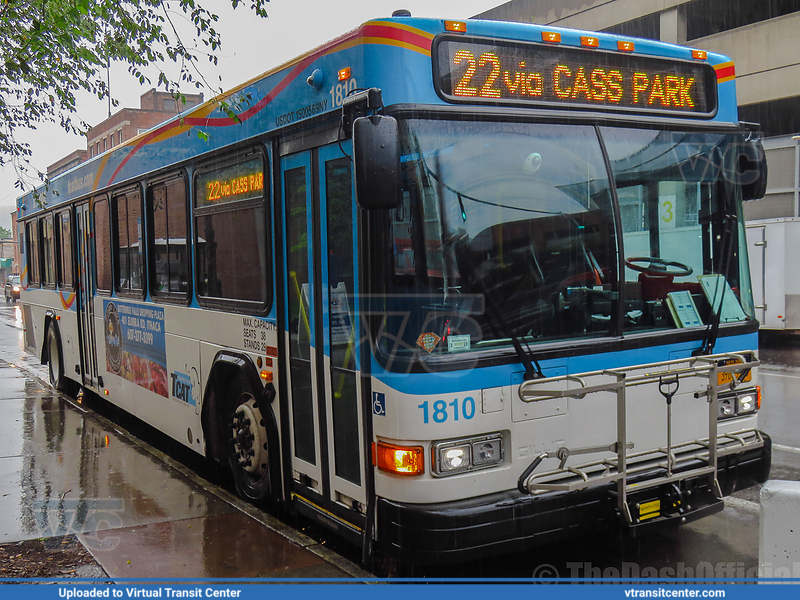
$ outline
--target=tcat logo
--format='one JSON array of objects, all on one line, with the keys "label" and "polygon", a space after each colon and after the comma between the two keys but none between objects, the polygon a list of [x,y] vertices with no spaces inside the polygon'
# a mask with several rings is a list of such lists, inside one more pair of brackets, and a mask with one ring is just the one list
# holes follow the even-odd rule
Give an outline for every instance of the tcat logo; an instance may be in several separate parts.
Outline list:
[{"label": "tcat logo", "polygon": [[195,396],[197,386],[196,385],[195,378],[180,372],[171,372],[171,378],[172,382],[171,391],[173,397],[192,406],[197,406],[197,402]]}]

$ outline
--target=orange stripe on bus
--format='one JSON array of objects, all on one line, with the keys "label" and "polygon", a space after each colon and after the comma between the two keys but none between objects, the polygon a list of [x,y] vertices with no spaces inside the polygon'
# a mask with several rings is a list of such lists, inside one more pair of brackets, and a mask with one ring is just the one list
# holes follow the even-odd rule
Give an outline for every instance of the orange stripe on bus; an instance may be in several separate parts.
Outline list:
[{"label": "orange stripe on bus", "polygon": [[71,292],[66,300],[65,299],[62,292],[59,290],[59,295],[63,309],[69,310],[73,304],[75,300],[76,296],[76,292]]}]

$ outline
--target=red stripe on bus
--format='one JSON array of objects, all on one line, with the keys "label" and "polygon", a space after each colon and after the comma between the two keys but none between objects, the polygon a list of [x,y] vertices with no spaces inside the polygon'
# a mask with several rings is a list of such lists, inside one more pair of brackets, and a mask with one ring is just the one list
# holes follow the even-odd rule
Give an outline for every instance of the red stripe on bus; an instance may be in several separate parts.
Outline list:
[{"label": "red stripe on bus", "polygon": [[368,24],[357,30],[321,46],[294,65],[291,69],[264,98],[238,116],[238,120],[227,116],[213,118],[188,116],[165,124],[147,135],[135,145],[114,171],[108,183],[110,185],[133,155],[154,139],[177,127],[189,126],[208,127],[223,127],[246,121],[259,112],[282,92],[307,66],[323,56],[336,51],[340,45],[348,44],[351,40],[364,37],[376,37],[400,41],[416,46],[429,52],[431,47],[431,39],[410,31],[387,25]]},{"label": "red stripe on bus", "polygon": [[71,292],[66,300],[63,295],[63,294],[60,290],[59,294],[61,301],[62,307],[67,310],[71,308],[74,303],[76,298],[76,292]]},{"label": "red stripe on bus", "polygon": [[735,68],[733,64],[731,64],[718,69],[716,69],[717,80],[727,79],[735,78]]},{"label": "red stripe on bus", "polygon": [[386,25],[374,24],[368,24],[361,29],[362,36],[367,37],[375,37],[395,40],[410,44],[418,47],[429,52],[431,48],[432,39],[423,35],[399,28]]}]

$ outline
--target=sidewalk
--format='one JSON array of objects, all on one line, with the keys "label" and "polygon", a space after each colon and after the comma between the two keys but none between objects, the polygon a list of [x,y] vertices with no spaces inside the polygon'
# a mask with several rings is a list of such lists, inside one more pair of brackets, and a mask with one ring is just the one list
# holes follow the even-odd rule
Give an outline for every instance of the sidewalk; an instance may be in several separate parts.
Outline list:
[{"label": "sidewalk", "polygon": [[146,578],[253,578],[276,577],[304,578],[373,577],[369,573],[274,518],[205,481],[179,463],[136,438],[118,426],[52,389],[47,382],[47,370],[36,358],[22,351],[22,332],[17,309],[0,307],[0,543],[52,539],[51,547],[77,538],[104,571],[83,568],[76,571],[80,577],[108,577],[114,580]]}]

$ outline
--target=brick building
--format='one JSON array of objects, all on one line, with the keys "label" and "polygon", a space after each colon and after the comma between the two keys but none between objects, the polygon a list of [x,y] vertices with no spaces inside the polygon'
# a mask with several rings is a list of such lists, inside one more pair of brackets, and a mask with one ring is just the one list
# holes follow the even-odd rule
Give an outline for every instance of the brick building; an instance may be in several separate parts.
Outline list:
[{"label": "brick building", "polygon": [[203,102],[203,94],[187,94],[185,104],[176,100],[171,93],[158,91],[151,89],[140,96],[140,108],[124,108],[90,129],[87,134],[87,150],[76,150],[48,167],[47,173],[50,178],[54,177],[91,158],[97,156],[176,115]]},{"label": "brick building", "polygon": [[64,157],[47,168],[47,175],[49,178],[53,178],[67,171],[88,159],[88,151],[79,149]]}]

